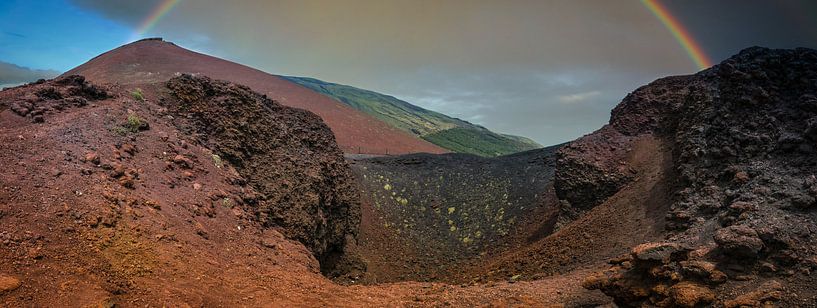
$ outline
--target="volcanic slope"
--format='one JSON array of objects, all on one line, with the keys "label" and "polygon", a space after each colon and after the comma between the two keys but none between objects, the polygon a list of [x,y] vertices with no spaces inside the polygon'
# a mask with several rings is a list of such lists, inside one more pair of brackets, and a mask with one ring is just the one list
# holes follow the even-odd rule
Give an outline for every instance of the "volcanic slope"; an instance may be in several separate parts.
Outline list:
[{"label": "volcanic slope", "polygon": [[[788,307],[817,305],[817,293],[813,271],[817,269],[817,167],[817,51],[811,49],[777,50],[756,47],[746,49],[716,66],[694,75],[662,78],[628,95],[613,111],[609,127],[591,147],[573,149],[565,159],[566,167],[556,172],[557,193],[580,209],[591,207],[605,197],[626,191],[635,178],[614,162],[621,148],[632,144],[631,139],[653,135],[673,148],[671,164],[677,176],[665,220],[666,231],[659,241],[636,246],[630,252],[612,260],[610,268],[588,278],[585,287],[602,290],[622,306],[714,306],[737,307],[778,305]],[[597,157],[611,157],[615,159],[599,162]],[[589,144],[590,139],[584,138],[577,143]]]},{"label": "volcanic slope", "polygon": [[[620,306],[698,307],[817,306],[817,290],[813,273],[817,268],[817,168],[817,51],[809,49],[776,50],[754,47],[745,50],[718,65],[693,75],[666,77],[631,92],[612,112],[610,123],[595,132],[560,147],[555,153],[529,152],[529,159],[506,165],[507,174],[501,173],[503,162],[458,155],[431,156],[415,155],[357,160],[352,166],[362,184],[362,224],[357,248],[371,271],[364,281],[437,280],[461,283],[478,283],[488,280],[533,280],[598,269],[583,281],[584,288],[603,291]],[[521,184],[531,189],[515,191]]]},{"label": "volcanic slope", "polygon": [[62,75],[83,75],[90,81],[101,84],[115,82],[134,89],[139,88],[150,92],[149,85],[167,81],[178,73],[187,73],[200,74],[216,79],[225,80],[244,85],[285,105],[308,110],[320,116],[332,130],[341,149],[348,153],[399,154],[422,152],[433,153],[443,153],[449,151],[411,135],[337,101],[280,77],[273,75],[242,65],[185,49],[160,39],[146,39],[122,46],[102,54]]},{"label": "volcanic slope", "polygon": [[318,117],[306,111],[285,107],[240,85],[185,74],[156,85],[139,97],[121,85],[98,86],[77,75],[0,91],[0,163],[6,168],[0,178],[0,306],[117,306],[128,307],[161,306],[361,306],[496,305],[595,304],[609,302],[600,292],[581,289],[580,282],[587,270],[533,282],[501,283],[464,288],[440,283],[411,282],[370,286],[341,286],[322,276],[321,271],[332,273],[332,261],[349,264],[336,253],[355,243],[359,207],[355,180],[328,127]]},{"label": "volcanic slope", "polygon": [[451,276],[468,261],[479,259],[489,252],[494,253],[523,246],[534,238],[548,235],[555,225],[558,207],[553,194],[552,183],[557,146],[495,158],[486,158],[468,154],[446,154],[440,155],[420,154],[352,160],[352,168],[361,184],[363,200],[363,219],[356,249],[366,261],[368,271],[357,279],[367,283],[405,280],[457,282]]},{"label": "volcanic slope", "polygon": [[299,84],[330,97],[403,130],[449,150],[460,153],[467,153],[490,157],[505,155],[543,147],[537,143],[524,137],[500,134],[491,131],[484,127],[459,119],[450,117],[443,114],[422,108],[388,95],[344,85],[327,82],[312,78],[283,76],[288,80]]},{"label": "volcanic slope", "polygon": [[[326,124],[309,112],[285,107],[241,85],[186,74],[146,85],[143,95],[133,94],[132,84],[96,86],[77,75],[0,91],[0,165],[7,166],[0,179],[0,306],[114,305],[129,306],[389,306],[593,306],[614,303],[622,306],[703,307],[816,306],[817,254],[817,50],[776,50],[752,48],[696,75],[665,77],[632,92],[613,110],[608,126],[565,145],[490,159],[461,154],[345,159]],[[344,286],[327,279],[322,273],[344,283],[364,282],[381,284]]]},{"label": "volcanic slope", "polygon": [[[631,139],[632,144],[621,148],[621,157],[599,157],[599,160],[613,159],[634,179],[630,185],[613,196],[585,209],[577,208],[558,194],[566,185],[555,178],[560,168],[564,168],[576,149],[587,149],[585,142],[577,142],[493,158],[487,158],[466,154],[450,154],[436,155],[414,154],[400,156],[354,159],[351,167],[361,183],[362,218],[357,245],[349,248],[359,254],[368,271],[354,278],[365,283],[377,283],[387,281],[439,281],[470,284],[494,281],[536,280],[604,266],[609,259],[625,253],[633,246],[662,238],[669,195],[667,190],[673,175],[670,163],[671,149],[651,135]],[[576,176],[584,180],[584,173]]]}]

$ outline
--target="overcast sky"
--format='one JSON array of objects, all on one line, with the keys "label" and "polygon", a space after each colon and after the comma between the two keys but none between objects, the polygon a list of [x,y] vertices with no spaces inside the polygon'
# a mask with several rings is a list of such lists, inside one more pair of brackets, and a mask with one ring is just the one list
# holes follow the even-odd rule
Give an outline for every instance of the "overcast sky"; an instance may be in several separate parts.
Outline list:
[{"label": "overcast sky", "polygon": [[[386,0],[358,1],[332,0],[254,1],[182,0],[144,36],[161,36],[180,45],[277,74],[313,77],[389,94],[421,106],[483,125],[495,131],[530,137],[545,145],[567,141],[595,130],[608,121],[610,111],[628,92],[661,76],[694,73],[698,68],[671,34],[639,0],[574,1]],[[0,5],[0,60],[28,67],[64,71],[131,39],[137,27],[160,1],[73,0],[7,0]],[[817,1],[703,0],[662,1],[716,63],[746,47],[757,45],[773,47],[817,47]]]}]

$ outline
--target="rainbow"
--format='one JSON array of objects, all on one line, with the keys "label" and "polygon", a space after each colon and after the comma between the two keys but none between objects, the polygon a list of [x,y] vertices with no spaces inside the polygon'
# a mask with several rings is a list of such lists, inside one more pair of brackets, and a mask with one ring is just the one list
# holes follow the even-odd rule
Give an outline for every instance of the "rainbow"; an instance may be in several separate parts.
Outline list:
[{"label": "rainbow", "polygon": [[641,0],[648,10],[657,17],[672,34],[685,50],[698,69],[705,69],[713,65],[712,61],[705,53],[702,48],[694,39],[691,35],[675,17],[670,14],[669,10],[656,0]]},{"label": "rainbow", "polygon": [[140,24],[136,31],[133,35],[133,39],[142,37],[156,25],[158,21],[175,7],[181,0],[162,0]]}]

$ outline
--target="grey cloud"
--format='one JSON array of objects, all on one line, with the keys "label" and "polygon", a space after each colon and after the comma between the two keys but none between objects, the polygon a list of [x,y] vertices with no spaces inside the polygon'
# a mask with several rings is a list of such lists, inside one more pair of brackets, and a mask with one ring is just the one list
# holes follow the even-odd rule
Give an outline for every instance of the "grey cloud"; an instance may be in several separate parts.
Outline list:
[{"label": "grey cloud", "polygon": [[[397,96],[424,107],[475,122],[500,132],[528,136],[544,144],[555,144],[571,140],[593,131],[608,121],[611,109],[630,91],[638,85],[649,82],[653,78],[649,74],[627,73],[609,70],[576,69],[578,70],[548,73],[525,71],[504,72],[477,78],[446,79],[445,74],[434,74],[426,70],[422,76],[411,76],[410,80],[419,80],[416,84],[401,89]],[[565,97],[569,97],[570,103],[564,103]],[[416,85],[422,89],[415,91]]]}]

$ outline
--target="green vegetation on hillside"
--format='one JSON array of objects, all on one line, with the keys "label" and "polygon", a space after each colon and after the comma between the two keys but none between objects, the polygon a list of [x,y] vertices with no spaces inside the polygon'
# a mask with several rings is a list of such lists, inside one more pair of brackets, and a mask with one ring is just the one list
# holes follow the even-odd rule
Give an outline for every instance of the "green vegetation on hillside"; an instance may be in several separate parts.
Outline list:
[{"label": "green vegetation on hillside", "polygon": [[488,157],[499,156],[532,149],[539,148],[540,146],[527,143],[485,130],[481,130],[458,127],[423,136],[421,137],[430,142],[455,152],[464,153],[469,153]]},{"label": "green vegetation on hillside", "polygon": [[500,134],[505,137],[513,140],[520,143],[525,144],[533,149],[538,148],[542,148],[543,146],[533,140],[526,137],[507,134]]},{"label": "green vegetation on hillside", "polygon": [[439,146],[455,152],[474,154],[484,156],[498,156],[543,147],[537,143],[527,138],[516,136],[495,133],[481,126],[416,106],[391,96],[349,86],[325,82],[314,78],[296,77],[282,77],[288,80],[325,95],[381,120],[397,128],[413,134]]}]

